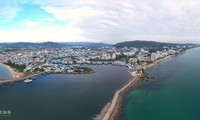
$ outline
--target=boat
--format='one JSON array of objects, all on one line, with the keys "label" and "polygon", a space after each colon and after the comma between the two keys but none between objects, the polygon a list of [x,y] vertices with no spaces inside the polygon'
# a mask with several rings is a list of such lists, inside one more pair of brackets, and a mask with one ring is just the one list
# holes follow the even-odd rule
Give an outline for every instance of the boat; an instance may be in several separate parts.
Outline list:
[{"label": "boat", "polygon": [[32,79],[28,79],[24,80],[25,83],[29,83],[32,82]]},{"label": "boat", "polygon": [[15,82],[10,82],[10,86],[11,85]]}]

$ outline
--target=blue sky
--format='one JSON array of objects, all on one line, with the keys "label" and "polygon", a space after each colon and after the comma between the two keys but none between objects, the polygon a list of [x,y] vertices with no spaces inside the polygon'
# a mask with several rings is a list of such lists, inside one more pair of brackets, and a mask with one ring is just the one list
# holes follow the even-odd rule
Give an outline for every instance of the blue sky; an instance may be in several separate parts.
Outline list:
[{"label": "blue sky", "polygon": [[[24,21],[28,20],[37,22],[35,21],[41,22],[37,19],[47,18],[51,18],[52,20],[53,16],[52,15],[46,12],[39,7],[41,6],[35,5],[25,4],[20,6],[20,10],[19,15],[18,13],[15,17],[8,19],[11,21],[6,22],[1,24],[1,30],[11,29],[9,30],[16,29],[22,29],[26,26],[23,26]],[[4,19],[4,17],[0,18],[3,19]]]},{"label": "blue sky", "polygon": [[130,40],[151,40],[165,42],[180,42],[185,43],[187,42],[200,43],[200,34],[199,36],[200,26],[200,4],[200,0],[108,0],[36,0],[5,0],[7,1],[0,0],[0,42],[42,42],[46,41],[65,42],[84,42],[82,41],[114,43]]}]

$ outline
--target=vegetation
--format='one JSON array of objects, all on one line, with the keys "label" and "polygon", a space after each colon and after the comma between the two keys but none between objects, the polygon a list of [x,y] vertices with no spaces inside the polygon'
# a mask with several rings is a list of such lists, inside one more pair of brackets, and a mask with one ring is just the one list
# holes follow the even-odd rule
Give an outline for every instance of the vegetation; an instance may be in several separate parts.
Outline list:
[{"label": "vegetation", "polygon": [[123,42],[115,44],[114,46],[118,48],[129,47],[142,48],[146,47],[147,48],[155,48],[160,49],[164,47],[165,46],[172,47],[174,47],[181,44],[166,43],[159,42],[149,41],[126,41],[128,42]]},{"label": "vegetation", "polygon": [[29,47],[33,47],[40,48],[40,47],[45,48],[55,48],[66,47],[66,45],[58,43],[52,42],[48,42],[38,43],[24,42],[18,42],[16,43],[1,43],[0,46],[2,46],[10,48],[20,48],[27,47],[25,48]]},{"label": "vegetation", "polygon": [[124,55],[117,55],[116,58],[118,60],[124,59],[128,56]]},{"label": "vegetation", "polygon": [[93,72],[93,69],[92,69],[88,67],[75,67],[74,70],[74,72],[80,72],[78,73],[82,72],[87,73]]},{"label": "vegetation", "polygon": [[33,72],[43,72],[45,70],[42,68],[37,68],[39,67],[35,68]]},{"label": "vegetation", "polygon": [[13,63],[9,60],[8,61],[3,64],[5,64],[16,70],[16,71],[23,72],[26,67],[27,66],[23,64],[19,64]]},{"label": "vegetation", "polygon": [[44,69],[42,68],[35,68],[33,71],[29,70],[25,72],[26,75],[30,75],[34,73],[44,72]]}]

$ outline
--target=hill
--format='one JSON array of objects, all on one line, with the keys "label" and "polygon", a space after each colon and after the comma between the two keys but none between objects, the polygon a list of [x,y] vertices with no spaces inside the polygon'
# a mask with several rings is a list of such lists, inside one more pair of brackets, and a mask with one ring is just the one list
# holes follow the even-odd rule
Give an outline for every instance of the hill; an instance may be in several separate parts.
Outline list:
[{"label": "hill", "polygon": [[15,43],[0,43],[0,47],[16,48],[30,47],[47,48],[57,48],[69,46],[78,46],[93,47],[98,47],[111,46],[110,44],[102,43],[85,42],[62,42],[58,43],[54,42],[43,42],[39,43],[25,42],[17,42]]},{"label": "hill", "polygon": [[92,47],[99,47],[110,46],[112,45],[104,43],[100,43],[86,42],[64,42],[66,43],[61,43],[66,45],[69,46],[79,46]]},{"label": "hill", "polygon": [[53,42],[48,42],[38,43],[24,42],[18,42],[16,43],[0,43],[0,46],[4,47],[15,48],[31,47],[36,47],[51,48],[55,48],[67,46],[65,45]]},{"label": "hill", "polygon": [[167,43],[158,42],[152,41],[141,41],[135,40],[137,41],[133,41],[121,42],[114,45],[114,46],[118,48],[129,47],[142,48],[146,47],[147,48],[163,48],[164,46],[173,47],[177,46],[178,45],[184,45],[186,44],[181,44]]}]

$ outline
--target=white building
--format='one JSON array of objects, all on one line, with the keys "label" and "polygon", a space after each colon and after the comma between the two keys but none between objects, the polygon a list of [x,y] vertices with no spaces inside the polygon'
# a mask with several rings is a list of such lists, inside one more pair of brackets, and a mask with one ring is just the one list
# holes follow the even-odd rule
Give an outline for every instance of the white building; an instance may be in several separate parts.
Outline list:
[{"label": "white building", "polygon": [[152,53],[151,56],[151,61],[154,61],[160,58],[164,57],[164,55],[159,51],[155,52],[157,53]]}]

